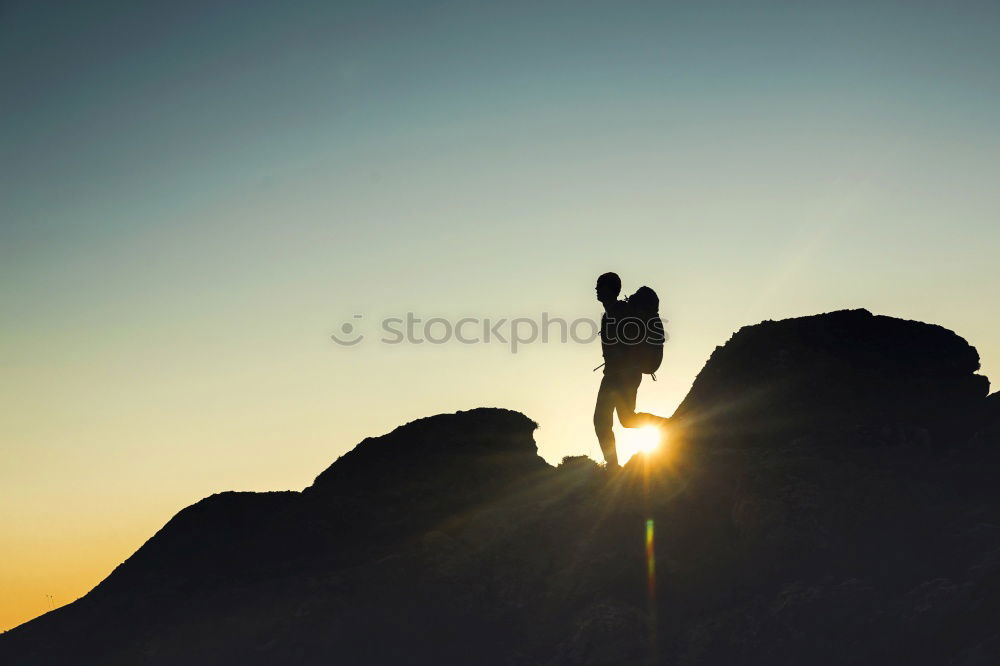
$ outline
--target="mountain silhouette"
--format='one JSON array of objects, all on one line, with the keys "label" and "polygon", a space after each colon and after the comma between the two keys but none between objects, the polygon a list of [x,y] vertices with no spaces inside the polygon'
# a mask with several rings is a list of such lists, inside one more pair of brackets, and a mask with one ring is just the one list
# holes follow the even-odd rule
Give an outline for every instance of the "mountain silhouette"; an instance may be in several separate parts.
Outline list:
[{"label": "mountain silhouette", "polygon": [[182,510],[87,596],[0,635],[0,664],[102,664],[477,664],[514,666],[587,664],[1000,664],[1000,494],[995,479],[1000,459],[1000,396],[990,394],[975,348],[946,328],[853,310],[746,326],[714,352],[677,411],[667,445],[655,454],[636,456],[613,477],[584,456],[551,467],[536,454],[533,420],[515,411],[487,408],[423,418],[362,442],[331,465],[303,492],[219,493]]}]

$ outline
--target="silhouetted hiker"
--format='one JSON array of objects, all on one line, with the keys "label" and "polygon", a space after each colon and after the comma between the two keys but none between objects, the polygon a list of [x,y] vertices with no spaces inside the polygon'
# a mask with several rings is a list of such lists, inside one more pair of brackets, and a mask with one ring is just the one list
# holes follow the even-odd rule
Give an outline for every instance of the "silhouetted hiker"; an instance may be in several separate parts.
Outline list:
[{"label": "silhouetted hiker", "polygon": [[643,373],[653,374],[661,362],[664,338],[661,321],[657,315],[658,299],[652,289],[643,286],[626,301],[618,299],[621,289],[620,277],[614,273],[604,273],[598,279],[596,287],[597,298],[604,306],[601,324],[601,336],[604,371],[597,398],[594,415],[594,426],[608,468],[614,469],[619,467],[613,429],[613,417],[616,410],[620,423],[627,428],[665,424],[668,419],[650,414],[635,412],[636,397]]}]

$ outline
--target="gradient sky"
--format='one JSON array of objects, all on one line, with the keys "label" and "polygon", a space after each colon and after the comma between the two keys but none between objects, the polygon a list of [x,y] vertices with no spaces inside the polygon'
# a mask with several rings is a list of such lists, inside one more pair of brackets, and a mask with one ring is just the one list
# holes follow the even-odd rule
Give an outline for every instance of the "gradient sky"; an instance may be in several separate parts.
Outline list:
[{"label": "gradient sky", "polygon": [[[592,285],[597,274],[616,269],[630,292],[643,283],[658,289],[671,336],[658,382],[643,381],[639,402],[644,410],[670,414],[713,349],[744,324],[851,307],[946,325],[979,347],[985,373],[999,376],[1000,188],[1000,5],[994,2],[655,3],[649,2],[6,2],[0,5],[0,359],[0,630],[83,595],[182,507],[220,490],[300,489],[356,442],[421,416],[484,405],[518,408],[539,422],[539,452],[552,463],[571,453],[601,457],[590,423],[600,360],[599,345],[533,344],[513,355],[505,345],[379,345],[377,319],[412,311],[425,317],[598,316]],[[329,339],[344,321],[357,321],[370,338],[348,350]]]}]

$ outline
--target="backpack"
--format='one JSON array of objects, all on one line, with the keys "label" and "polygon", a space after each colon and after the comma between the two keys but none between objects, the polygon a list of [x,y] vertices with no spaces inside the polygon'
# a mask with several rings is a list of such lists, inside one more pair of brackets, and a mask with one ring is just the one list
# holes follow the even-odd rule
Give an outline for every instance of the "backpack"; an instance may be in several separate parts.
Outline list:
[{"label": "backpack", "polygon": [[631,348],[630,352],[635,363],[642,373],[652,375],[655,382],[655,373],[661,365],[663,356],[663,348],[666,338],[663,322],[658,313],[659,299],[655,292],[647,286],[643,286],[627,299],[630,311],[630,320],[627,326],[628,332],[623,334]]}]

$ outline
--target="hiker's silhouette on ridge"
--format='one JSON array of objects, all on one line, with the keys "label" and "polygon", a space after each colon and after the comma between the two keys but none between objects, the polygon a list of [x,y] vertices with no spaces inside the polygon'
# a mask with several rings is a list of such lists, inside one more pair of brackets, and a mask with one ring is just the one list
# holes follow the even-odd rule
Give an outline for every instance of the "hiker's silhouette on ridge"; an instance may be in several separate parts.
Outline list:
[{"label": "hiker's silhouette on ridge", "polygon": [[601,275],[597,280],[596,289],[597,300],[604,306],[600,332],[604,362],[604,371],[595,406],[594,427],[608,468],[619,468],[613,425],[613,416],[617,412],[620,423],[628,429],[650,425],[663,426],[669,419],[647,413],[637,413],[635,409],[637,392],[644,373],[653,374],[659,366],[664,338],[661,321],[657,313],[658,299],[652,289],[643,286],[627,300],[619,300],[621,281],[617,274],[609,272]]}]

